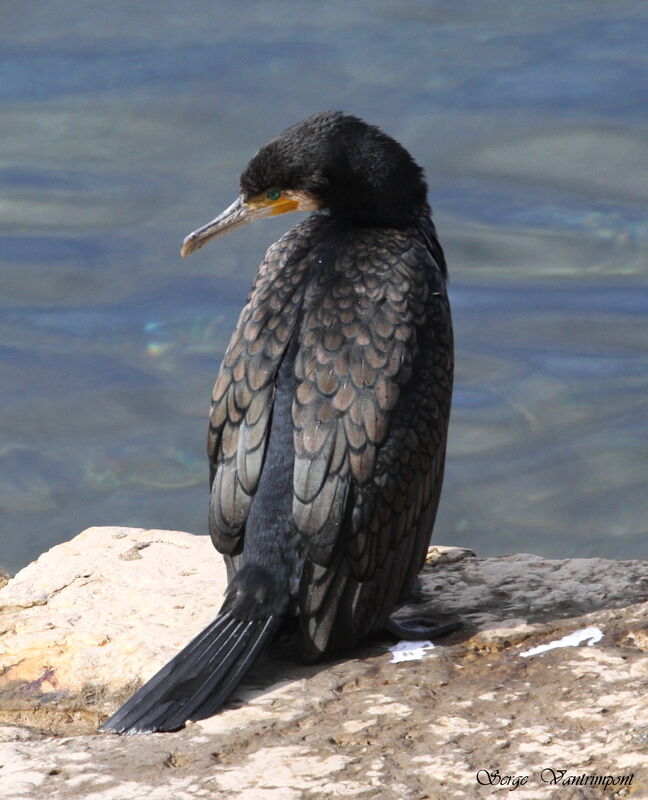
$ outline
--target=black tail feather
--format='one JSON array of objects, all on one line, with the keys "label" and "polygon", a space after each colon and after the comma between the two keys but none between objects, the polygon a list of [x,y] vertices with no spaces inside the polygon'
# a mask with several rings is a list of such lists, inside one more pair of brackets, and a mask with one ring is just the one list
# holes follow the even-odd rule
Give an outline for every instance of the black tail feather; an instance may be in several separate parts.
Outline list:
[{"label": "black tail feather", "polygon": [[272,617],[264,622],[264,626],[250,648],[244,651],[233,666],[217,691],[207,697],[200,709],[191,716],[192,720],[202,719],[212,715],[223,705],[239,683],[242,677],[248,672],[257,656],[277,629],[280,619]]},{"label": "black tail feather", "polygon": [[256,657],[278,628],[281,618],[273,615],[265,619],[241,622],[233,618],[230,613],[221,614],[143,686],[101,726],[100,730],[121,733],[137,733],[178,730],[189,719],[200,719],[214,713],[223,705],[250,668]]}]

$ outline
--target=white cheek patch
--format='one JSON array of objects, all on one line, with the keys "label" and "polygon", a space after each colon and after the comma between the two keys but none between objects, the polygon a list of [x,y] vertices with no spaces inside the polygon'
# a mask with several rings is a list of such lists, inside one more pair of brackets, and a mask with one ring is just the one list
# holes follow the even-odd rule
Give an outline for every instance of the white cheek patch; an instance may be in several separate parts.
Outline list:
[{"label": "white cheek patch", "polygon": [[601,640],[604,634],[598,627],[594,626],[575,631],[565,636],[558,640],[532,648],[524,652],[520,653],[520,657],[529,657],[552,649],[564,647],[578,646],[585,642],[588,646],[592,646]]},{"label": "white cheek patch", "polygon": [[435,645],[430,641],[402,641],[388,649],[393,655],[390,663],[395,663],[405,661],[419,660],[423,659],[428,651],[434,649]]}]

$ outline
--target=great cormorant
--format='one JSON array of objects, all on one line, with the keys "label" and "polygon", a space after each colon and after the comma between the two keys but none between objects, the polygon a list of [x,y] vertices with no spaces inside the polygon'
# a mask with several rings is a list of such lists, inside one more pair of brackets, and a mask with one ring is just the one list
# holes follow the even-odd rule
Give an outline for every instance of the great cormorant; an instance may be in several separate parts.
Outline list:
[{"label": "great cormorant", "polygon": [[[445,259],[432,222],[423,170],[397,141],[360,119],[337,112],[320,112],[293,126],[256,152],[240,178],[241,194],[221,215],[184,239],[183,256],[215,237],[258,218],[299,210],[316,211],[273,244],[263,260],[224,357],[212,396],[208,441],[211,494],[209,526],[214,545],[227,561],[229,584],[218,617],[104,724],[102,730],[130,733],[179,729],[187,719],[204,718],[222,706],[287,616],[298,616],[302,656],[308,660],[345,647],[386,626],[405,636],[409,631],[389,619],[395,607],[409,596],[426,555],[441,490],[453,375],[453,348]],[[438,635],[458,626],[451,625],[421,632]]]}]

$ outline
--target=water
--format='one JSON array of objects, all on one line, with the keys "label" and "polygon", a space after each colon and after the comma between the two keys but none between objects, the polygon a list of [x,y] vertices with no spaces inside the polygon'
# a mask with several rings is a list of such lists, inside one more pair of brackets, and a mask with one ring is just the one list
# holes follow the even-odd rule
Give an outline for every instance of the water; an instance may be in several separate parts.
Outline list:
[{"label": "water", "polygon": [[292,220],[287,216],[238,231],[181,262],[177,253],[183,236],[226,206],[236,194],[239,172],[258,146],[291,123],[320,108],[343,108],[376,123],[401,140],[427,169],[434,215],[449,259],[457,341],[457,379],[447,474],[435,541],[473,547],[482,555],[525,550],[550,556],[648,557],[648,169],[648,9],[644,2],[419,1],[315,4],[277,1],[240,4],[208,2],[25,2],[4,6],[0,31],[0,373],[4,398],[0,429],[0,563],[14,571],[52,545],[93,524],[118,524],[206,531],[205,415],[213,377],[261,255]]}]

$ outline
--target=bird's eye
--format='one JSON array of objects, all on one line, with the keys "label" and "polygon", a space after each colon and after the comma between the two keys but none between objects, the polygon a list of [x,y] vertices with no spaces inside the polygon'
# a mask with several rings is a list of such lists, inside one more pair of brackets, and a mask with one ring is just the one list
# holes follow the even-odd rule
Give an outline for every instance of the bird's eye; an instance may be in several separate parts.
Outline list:
[{"label": "bird's eye", "polygon": [[269,189],[266,193],[267,199],[271,201],[275,201],[276,200],[281,196],[281,190],[277,189],[272,188],[274,189]]}]

